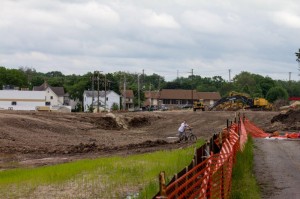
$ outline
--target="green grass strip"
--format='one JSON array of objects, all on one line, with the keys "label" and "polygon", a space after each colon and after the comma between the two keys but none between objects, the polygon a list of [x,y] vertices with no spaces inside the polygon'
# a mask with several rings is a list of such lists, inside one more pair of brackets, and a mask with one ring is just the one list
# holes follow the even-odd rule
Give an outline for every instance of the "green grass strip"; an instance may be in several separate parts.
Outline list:
[{"label": "green grass strip", "polygon": [[[158,175],[160,171],[165,171],[169,179],[175,174],[190,163],[194,154],[194,148],[202,145],[205,141],[199,141],[193,146],[188,148],[169,151],[160,151],[151,153],[135,155],[124,157],[117,156],[87,160],[82,160],[58,165],[39,167],[40,168],[17,169],[0,171],[0,195],[4,195],[7,198],[30,197],[33,198],[40,193],[39,189],[47,187],[47,190],[52,190],[51,194],[60,198],[73,198],[73,196],[89,198],[97,197],[104,198],[123,198],[127,195],[141,191],[140,198],[150,198],[157,193],[159,188],[158,183]],[[44,194],[50,194],[49,191]]]},{"label": "green grass strip", "polygon": [[233,169],[232,183],[231,198],[232,199],[243,199],[248,198],[255,199],[259,199],[261,198],[260,193],[260,191],[253,173],[253,156],[254,158],[253,149],[253,140],[251,136],[248,136],[248,141],[246,144],[243,152],[238,152],[236,162]]}]

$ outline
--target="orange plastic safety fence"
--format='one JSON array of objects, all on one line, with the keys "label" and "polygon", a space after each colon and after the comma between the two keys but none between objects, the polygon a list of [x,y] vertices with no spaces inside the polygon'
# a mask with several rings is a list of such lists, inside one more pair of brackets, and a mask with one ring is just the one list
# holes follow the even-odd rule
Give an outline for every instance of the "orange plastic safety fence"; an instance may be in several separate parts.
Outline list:
[{"label": "orange plastic safety fence", "polygon": [[166,189],[167,198],[171,199],[175,198],[179,199],[184,198],[217,198],[228,198],[230,193],[231,183],[231,177],[234,159],[239,148],[239,143],[238,141],[239,137],[237,133],[239,126],[233,123],[229,129],[224,130],[225,139],[222,143],[222,147],[219,153],[215,154],[211,154],[208,158],[192,168],[183,175],[168,185]]},{"label": "orange plastic safety fence", "polygon": [[265,132],[247,119],[245,119],[244,122],[245,128],[248,134],[251,134],[252,137],[261,138],[269,137],[271,135]]},{"label": "orange plastic safety fence", "polygon": [[247,142],[247,132],[243,121],[241,118],[240,122],[241,120],[240,125],[241,125],[240,128],[240,147],[241,151],[243,151],[245,143]]}]

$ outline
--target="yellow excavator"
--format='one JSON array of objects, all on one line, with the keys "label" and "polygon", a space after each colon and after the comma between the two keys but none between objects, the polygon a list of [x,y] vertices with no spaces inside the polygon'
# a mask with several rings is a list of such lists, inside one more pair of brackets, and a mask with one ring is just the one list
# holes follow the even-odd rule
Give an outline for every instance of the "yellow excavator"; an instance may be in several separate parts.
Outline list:
[{"label": "yellow excavator", "polygon": [[224,97],[217,101],[209,110],[226,110],[235,111],[241,109],[260,110],[272,110],[272,104],[268,102],[269,101],[264,98],[251,98],[250,95],[244,93],[240,93],[233,91],[232,90],[227,97]]}]

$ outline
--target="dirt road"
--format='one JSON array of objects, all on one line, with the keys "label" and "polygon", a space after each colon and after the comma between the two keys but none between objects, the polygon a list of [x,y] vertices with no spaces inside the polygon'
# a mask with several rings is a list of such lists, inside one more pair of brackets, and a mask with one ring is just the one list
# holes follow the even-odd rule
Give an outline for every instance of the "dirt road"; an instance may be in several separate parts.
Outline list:
[{"label": "dirt road", "polygon": [[274,139],[276,140],[266,139],[256,139],[254,143],[255,143],[254,168],[255,174],[262,191],[262,198],[271,199],[277,199],[288,198],[293,199],[300,198],[300,191],[299,187],[300,177],[300,140],[282,140]]}]

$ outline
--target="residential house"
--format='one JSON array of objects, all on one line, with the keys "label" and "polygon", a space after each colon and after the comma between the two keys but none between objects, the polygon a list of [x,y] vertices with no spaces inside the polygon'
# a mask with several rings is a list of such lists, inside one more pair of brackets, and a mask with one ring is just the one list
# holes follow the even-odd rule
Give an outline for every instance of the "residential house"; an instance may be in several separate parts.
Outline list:
[{"label": "residential house", "polygon": [[157,107],[161,104],[159,100],[160,92],[161,91],[146,91],[144,92],[145,98],[145,100],[143,104],[143,107],[147,107],[152,106]]},{"label": "residential house", "polygon": [[0,90],[0,109],[11,110],[18,110],[35,111],[37,106],[46,106],[45,91],[35,91],[5,90]]},{"label": "residential house", "polygon": [[46,81],[40,86],[35,86],[33,87],[33,91],[45,91],[46,93],[46,105],[49,106],[59,106],[66,105],[64,99],[65,101],[64,94],[65,96],[64,88],[62,87],[54,87],[50,86]]},{"label": "residential house", "polygon": [[173,89],[161,89],[159,99],[161,103],[169,107],[169,108],[174,107],[180,107],[186,105],[187,105],[191,106],[194,100],[195,101],[200,100],[200,99],[204,101],[204,104],[209,106],[213,104],[213,103],[221,98],[220,94],[217,92],[198,92],[195,90],[174,89]]},{"label": "residential house", "polygon": [[79,100],[79,99],[74,100],[70,98],[70,97],[69,93],[65,93],[64,98],[64,103],[66,106],[70,106],[71,108],[71,110],[77,109],[75,108],[79,105],[77,104],[81,104]]},{"label": "residential house", "polygon": [[85,90],[83,94],[83,100],[84,112],[89,112],[91,106],[93,106],[94,110],[97,110],[99,103],[99,110],[105,110],[109,111],[112,110],[113,104],[117,104],[120,109],[120,95],[111,90],[104,92],[106,91],[99,91],[99,102],[98,99],[98,91],[89,91]]},{"label": "residential house", "polygon": [[[122,104],[124,107],[124,102],[125,104],[125,108],[126,110],[130,109],[134,109],[134,95],[133,90],[127,90],[124,92],[125,91],[120,92],[122,93]],[[125,99],[125,102],[124,101]]]}]

